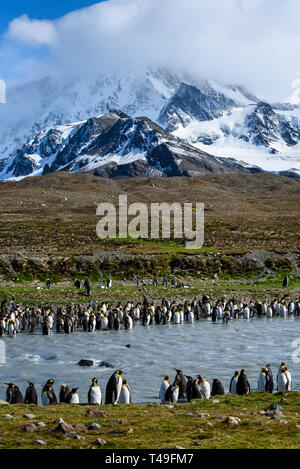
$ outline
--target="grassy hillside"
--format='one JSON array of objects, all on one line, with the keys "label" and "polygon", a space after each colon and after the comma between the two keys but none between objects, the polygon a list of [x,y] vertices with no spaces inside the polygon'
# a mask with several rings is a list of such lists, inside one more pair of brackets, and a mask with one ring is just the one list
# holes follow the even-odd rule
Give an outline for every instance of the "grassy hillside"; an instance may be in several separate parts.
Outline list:
[{"label": "grassy hillside", "polygon": [[[87,416],[87,411],[91,406],[62,404],[46,407],[20,405],[0,405],[0,449],[15,448],[37,448],[41,446],[35,440],[44,440],[46,448],[78,448],[89,449],[93,447],[111,449],[157,449],[181,447],[185,449],[224,448],[300,448],[300,392],[295,392],[270,394],[252,392],[248,396],[218,396],[207,401],[198,400],[191,404],[161,405],[134,405],[100,406],[99,408],[105,415],[101,417]],[[83,439],[78,439],[73,435],[56,431],[57,423],[53,423],[60,418],[71,425],[82,424],[73,431]],[[261,413],[273,403],[277,403],[282,407],[274,418]],[[29,423],[37,424],[44,421],[45,427],[38,426],[38,431],[31,433],[24,432],[23,427]],[[225,419],[230,416],[241,419],[236,426],[225,423]],[[88,430],[88,426],[93,423],[98,423],[102,428],[95,430]],[[102,446],[95,442],[99,438],[105,439],[106,444]],[[23,417],[25,413],[35,414],[33,418],[29,420]],[[4,418],[4,414],[11,414],[12,418],[8,419]]]}]

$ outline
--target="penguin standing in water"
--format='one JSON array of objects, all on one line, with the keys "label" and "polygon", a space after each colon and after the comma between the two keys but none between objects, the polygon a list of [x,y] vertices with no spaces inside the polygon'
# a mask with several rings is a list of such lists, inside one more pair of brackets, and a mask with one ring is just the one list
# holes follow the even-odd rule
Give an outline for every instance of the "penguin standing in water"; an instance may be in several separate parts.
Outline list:
[{"label": "penguin standing in water", "polygon": [[66,403],[68,397],[71,392],[71,388],[68,385],[62,384],[60,388],[59,398],[59,402],[62,403]]},{"label": "penguin standing in water", "polygon": [[236,387],[236,394],[240,395],[247,394],[250,392],[250,385],[246,374],[244,369],[242,369],[239,376],[238,377]]},{"label": "penguin standing in water", "polygon": [[212,396],[219,395],[223,395],[225,394],[223,385],[222,384],[218,379],[214,379],[212,385],[212,389],[211,394]]},{"label": "penguin standing in water", "polygon": [[49,379],[43,387],[42,392],[41,398],[42,400],[42,405],[45,406],[53,404],[57,404],[57,398],[55,392],[53,388],[54,381],[53,379]]},{"label": "penguin standing in water", "polygon": [[124,374],[124,371],[120,370],[116,370],[112,375],[109,380],[106,387],[105,402],[105,404],[109,404],[116,405],[118,402],[121,391],[122,385],[122,374]]},{"label": "penguin standing in water", "polygon": [[29,385],[26,390],[25,395],[25,404],[36,404],[38,403],[37,394],[34,384],[35,383],[28,382]]},{"label": "penguin standing in water", "polygon": [[177,403],[179,395],[179,386],[177,381],[174,381],[172,385],[169,386],[165,394],[165,400],[166,402]]},{"label": "penguin standing in water", "polygon": [[122,404],[131,404],[131,393],[127,380],[123,380],[119,399],[119,403]]},{"label": "penguin standing in water", "polygon": [[165,376],[163,381],[160,387],[159,395],[161,402],[164,402],[165,400],[165,396],[166,392],[170,385],[169,382],[169,376]]},{"label": "penguin standing in water", "polygon": [[77,388],[73,388],[67,397],[66,402],[66,403],[71,404],[79,404],[79,396],[77,392],[77,391],[79,388],[78,386]]},{"label": "penguin standing in water", "polygon": [[24,399],[22,394],[19,388],[20,387],[14,386],[14,388],[11,400],[11,404],[15,404],[22,403],[22,404],[24,403]]},{"label": "penguin standing in water", "polygon": [[174,381],[176,381],[178,384],[179,388],[179,392],[178,399],[185,399],[186,397],[186,393],[187,383],[182,371],[174,368],[177,374],[176,375]]},{"label": "penguin standing in water", "polygon": [[12,383],[4,383],[8,386],[6,390],[6,401],[9,403],[11,403],[12,397],[14,391],[15,385]]},{"label": "penguin standing in water", "polygon": [[97,378],[93,378],[92,381],[92,383],[89,389],[88,394],[88,403],[91,404],[96,404],[101,405],[102,399],[101,390],[99,386],[98,385],[98,380]]}]

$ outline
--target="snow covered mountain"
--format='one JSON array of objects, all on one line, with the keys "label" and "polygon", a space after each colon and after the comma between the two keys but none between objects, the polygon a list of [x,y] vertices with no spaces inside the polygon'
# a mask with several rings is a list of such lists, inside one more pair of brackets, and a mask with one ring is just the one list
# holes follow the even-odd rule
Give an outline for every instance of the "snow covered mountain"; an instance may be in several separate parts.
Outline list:
[{"label": "snow covered mountain", "polygon": [[[198,169],[191,163],[168,167],[170,161],[165,142],[177,149],[172,152],[178,160],[180,151],[190,158],[205,154],[218,156],[212,165],[212,171],[221,171],[221,165],[227,170],[229,166],[239,168],[259,167],[269,171],[290,174],[300,174],[300,109],[290,104],[275,104],[264,102],[239,86],[224,86],[212,80],[198,80],[182,74],[175,74],[165,70],[150,70],[139,74],[100,74],[97,78],[78,82],[74,80],[65,81],[54,77],[45,79],[19,87],[8,88],[7,103],[0,105],[0,180],[14,179],[62,169],[73,171],[96,171],[100,174],[111,175],[143,175],[156,174],[183,174],[204,171],[198,160]],[[165,152],[161,156],[150,157],[156,146]],[[108,113],[109,109],[117,109],[121,112]],[[112,141],[106,142],[104,137],[109,135]],[[133,119],[142,115],[148,118]],[[106,114],[102,118],[94,117]]]},{"label": "snow covered mountain", "polygon": [[39,133],[32,141],[22,147],[11,160],[7,170],[7,179],[24,177],[29,175],[46,174],[63,170],[71,172],[91,172],[95,175],[104,177],[163,176],[198,176],[209,173],[256,172],[258,168],[245,167],[237,162],[212,156],[197,149],[193,146],[169,133],[146,117],[132,118],[119,110],[112,110],[100,117],[92,118],[80,123],[66,126],[58,126],[44,132]]}]

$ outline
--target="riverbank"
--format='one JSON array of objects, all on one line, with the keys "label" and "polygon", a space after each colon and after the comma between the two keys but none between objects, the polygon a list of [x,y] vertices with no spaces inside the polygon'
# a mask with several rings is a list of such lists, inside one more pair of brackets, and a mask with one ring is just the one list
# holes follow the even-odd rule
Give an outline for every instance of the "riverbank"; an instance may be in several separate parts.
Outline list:
[{"label": "riverbank", "polygon": [[[45,407],[30,405],[0,405],[0,449],[31,449],[43,447],[50,449],[89,449],[93,448],[118,449],[160,449],[180,447],[186,449],[219,449],[256,448],[273,449],[282,448],[286,449],[299,448],[300,442],[300,392],[276,393],[272,395],[266,393],[252,392],[247,396],[217,396],[207,400],[195,401],[191,404],[162,405],[158,404],[105,406],[69,405],[62,404]],[[24,426],[32,423],[37,427],[37,431],[27,432],[23,430]],[[269,410],[272,403],[280,406],[274,415]],[[60,418],[72,427],[64,427],[58,430]],[[92,415],[90,410],[100,409],[100,416]],[[89,429],[92,423],[97,423],[101,428]],[[34,414],[31,419],[24,418],[24,414]],[[240,420],[227,419],[227,417],[233,417]],[[4,418],[8,413],[12,418]],[[44,426],[36,425],[42,421]],[[36,442],[40,440],[46,444]]]}]

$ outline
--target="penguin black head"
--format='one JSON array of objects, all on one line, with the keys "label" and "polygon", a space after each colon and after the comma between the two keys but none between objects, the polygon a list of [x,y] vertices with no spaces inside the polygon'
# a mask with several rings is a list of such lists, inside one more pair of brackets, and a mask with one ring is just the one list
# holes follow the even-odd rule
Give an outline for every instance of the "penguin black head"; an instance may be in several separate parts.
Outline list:
[{"label": "penguin black head", "polygon": [[123,380],[122,383],[123,385],[127,385],[128,383],[128,381],[127,380]]},{"label": "penguin black head", "polygon": [[177,374],[181,375],[183,372],[180,370],[174,368],[174,369],[177,373]]},{"label": "penguin black head", "polygon": [[186,377],[189,381],[193,381],[193,377],[189,376],[186,375]]},{"label": "penguin black head", "polygon": [[243,369],[242,369],[240,374],[245,374],[245,370]]},{"label": "penguin black head", "polygon": [[54,379],[49,379],[46,384],[50,385],[54,384]]},{"label": "penguin black head", "polygon": [[93,384],[97,384],[98,383],[98,379],[97,378],[93,378],[92,381]]},{"label": "penguin black head", "polygon": [[9,388],[13,388],[16,386],[12,383],[3,383],[6,384]]},{"label": "penguin black head", "polygon": [[169,381],[170,377],[169,376],[165,376],[164,379],[165,380]]},{"label": "penguin black head", "polygon": [[34,383],[30,382],[28,382],[29,386],[30,387],[34,387]]},{"label": "penguin black head", "polygon": [[119,375],[126,374],[124,371],[120,370],[116,370],[116,373]]},{"label": "penguin black head", "polygon": [[234,375],[237,376],[239,376],[239,372],[237,371],[235,371]]},{"label": "penguin black head", "polygon": [[79,388],[79,387],[75,388],[72,388],[71,393],[74,394],[76,393]]}]

